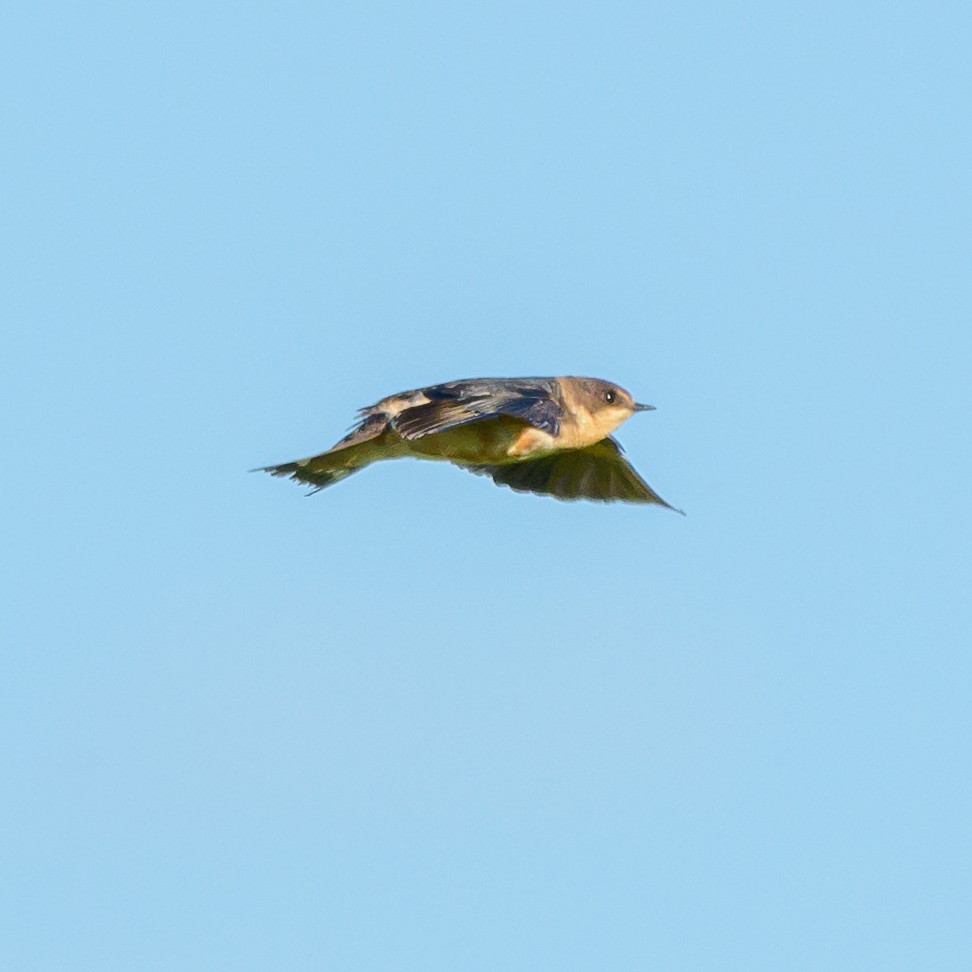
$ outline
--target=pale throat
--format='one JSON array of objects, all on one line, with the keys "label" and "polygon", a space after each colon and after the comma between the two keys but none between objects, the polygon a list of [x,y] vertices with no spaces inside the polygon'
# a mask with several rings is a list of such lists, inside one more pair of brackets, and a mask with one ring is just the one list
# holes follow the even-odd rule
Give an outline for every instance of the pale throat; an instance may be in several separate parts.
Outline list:
[{"label": "pale throat", "polygon": [[576,406],[570,410],[570,421],[563,423],[561,433],[557,438],[556,447],[560,449],[573,449],[582,448],[595,444],[606,437],[630,416],[630,410],[619,407],[602,408],[593,413],[585,406]]}]

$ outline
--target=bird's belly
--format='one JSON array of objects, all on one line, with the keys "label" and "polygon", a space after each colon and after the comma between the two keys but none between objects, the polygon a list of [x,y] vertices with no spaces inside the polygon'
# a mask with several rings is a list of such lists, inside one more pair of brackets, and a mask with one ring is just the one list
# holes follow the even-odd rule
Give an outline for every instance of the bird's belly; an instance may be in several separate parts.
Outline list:
[{"label": "bird's belly", "polygon": [[496,465],[517,461],[529,454],[550,451],[554,446],[554,437],[514,419],[500,418],[472,422],[466,425],[408,441],[408,451],[421,457],[443,459],[463,465]]}]

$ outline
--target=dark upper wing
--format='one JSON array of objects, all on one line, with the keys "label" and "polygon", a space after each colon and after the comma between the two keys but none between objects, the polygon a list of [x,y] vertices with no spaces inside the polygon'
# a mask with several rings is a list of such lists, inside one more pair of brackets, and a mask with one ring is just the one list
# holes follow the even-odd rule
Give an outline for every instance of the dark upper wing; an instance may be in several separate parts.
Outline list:
[{"label": "dark upper wing", "polygon": [[587,448],[558,452],[536,459],[495,466],[470,467],[474,472],[489,475],[496,484],[507,486],[517,491],[551,495],[562,500],[586,499],[605,502],[619,501],[638,503],[653,503],[681,512],[662,499],[638,474],[623,456],[621,447],[611,436]]},{"label": "dark upper wing", "polygon": [[394,427],[404,438],[414,439],[480,420],[505,416],[518,418],[526,423],[555,435],[559,432],[562,409],[557,392],[555,379],[476,379],[432,386],[421,391],[423,401],[405,408],[391,420]]}]

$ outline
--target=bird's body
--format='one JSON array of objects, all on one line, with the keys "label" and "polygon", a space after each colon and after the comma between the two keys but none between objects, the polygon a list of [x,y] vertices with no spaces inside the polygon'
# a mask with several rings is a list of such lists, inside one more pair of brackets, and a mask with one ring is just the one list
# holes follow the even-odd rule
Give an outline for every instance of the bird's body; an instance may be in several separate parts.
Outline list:
[{"label": "bird's body", "polygon": [[516,490],[548,494],[563,499],[644,502],[668,506],[634,471],[609,433],[636,411],[652,408],[636,404],[628,393],[612,383],[590,378],[560,377],[555,378],[471,379],[430,386],[389,396],[359,412],[359,423],[329,451],[297,461],[266,467],[265,471],[311,485],[317,491],[376,461],[408,456],[449,461]]}]

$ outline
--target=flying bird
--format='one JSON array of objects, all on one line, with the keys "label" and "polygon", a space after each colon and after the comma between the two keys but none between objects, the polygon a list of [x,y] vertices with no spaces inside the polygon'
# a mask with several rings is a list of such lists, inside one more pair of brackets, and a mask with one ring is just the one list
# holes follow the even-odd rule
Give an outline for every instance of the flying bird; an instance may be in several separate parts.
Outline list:
[{"label": "flying bird", "polygon": [[655,493],[624,457],[621,445],[609,434],[636,412],[653,410],[654,406],[638,404],[628,392],[612,382],[586,377],[532,377],[524,378],[482,378],[454,381],[391,395],[359,411],[357,423],[347,435],[325,453],[258,469],[312,486],[312,494],[377,461],[405,457],[445,460],[517,491],[550,495],[563,500],[581,499],[656,504],[682,513]]}]

